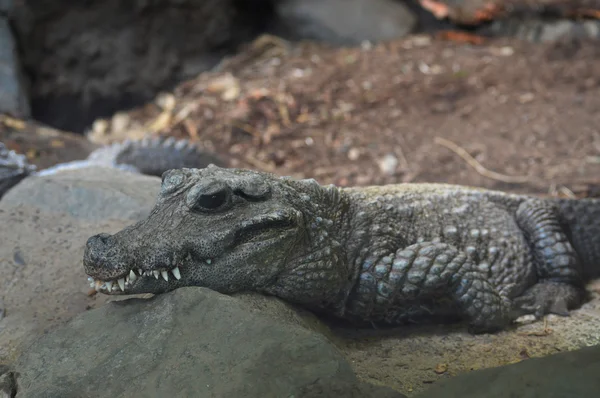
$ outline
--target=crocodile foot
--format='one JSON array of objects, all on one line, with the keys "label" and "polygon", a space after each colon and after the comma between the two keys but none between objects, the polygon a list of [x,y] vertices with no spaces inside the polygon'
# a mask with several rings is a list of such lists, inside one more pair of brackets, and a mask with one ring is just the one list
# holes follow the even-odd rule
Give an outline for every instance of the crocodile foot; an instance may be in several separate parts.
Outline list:
[{"label": "crocodile foot", "polygon": [[581,304],[584,298],[584,294],[582,290],[572,285],[547,281],[538,283],[529,289],[522,295],[514,300],[513,304],[517,315],[533,314],[537,318],[541,318],[548,314],[553,314],[561,316],[569,316],[569,310]]}]

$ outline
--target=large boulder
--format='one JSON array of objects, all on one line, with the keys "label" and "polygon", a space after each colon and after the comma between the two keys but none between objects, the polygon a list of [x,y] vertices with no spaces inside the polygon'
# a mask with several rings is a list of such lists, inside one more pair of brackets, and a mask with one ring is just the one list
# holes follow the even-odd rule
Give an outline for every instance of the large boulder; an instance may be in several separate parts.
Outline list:
[{"label": "large boulder", "polygon": [[18,397],[146,397],[268,397],[329,397],[331,393],[346,397],[403,397],[389,389],[372,387],[358,382],[350,365],[333,345],[323,336],[286,318],[287,311],[283,302],[271,315],[256,309],[241,298],[230,297],[202,288],[191,287],[146,299],[132,299],[113,303],[77,316],[68,324],[42,337],[21,356],[13,367],[18,373]]},{"label": "large boulder", "polygon": [[234,5],[235,0],[192,0],[122,1],[112,0],[77,2],[62,0],[51,0],[40,2],[15,2],[11,17],[21,52],[21,60],[32,79],[31,93],[32,111],[36,119],[69,131],[82,131],[97,118],[149,100],[172,83],[187,79],[214,66],[226,52],[235,50],[236,45],[246,40],[253,30]]},{"label": "large boulder", "polygon": [[22,72],[20,59],[17,49],[17,45],[11,29],[8,17],[10,2],[0,1],[0,113],[6,113],[13,116],[26,118],[30,116],[30,108],[27,83]]},{"label": "large boulder", "polygon": [[126,172],[115,173],[114,169],[91,168],[74,172],[67,172],[45,177],[29,177],[8,192],[0,201],[0,272],[0,312],[5,316],[0,315],[0,362],[13,358],[23,344],[38,333],[70,319],[90,306],[103,304],[108,298],[102,296],[95,298],[86,296],[89,290],[81,263],[85,244],[88,237],[101,231],[114,232],[147,215],[152,207],[160,185],[160,179]]},{"label": "large boulder", "polygon": [[286,30],[292,38],[317,40],[342,45],[357,45],[364,41],[378,42],[384,40],[390,40],[402,37],[412,32],[417,24],[417,17],[403,2],[390,0],[278,0],[276,7],[278,21],[282,30]]}]

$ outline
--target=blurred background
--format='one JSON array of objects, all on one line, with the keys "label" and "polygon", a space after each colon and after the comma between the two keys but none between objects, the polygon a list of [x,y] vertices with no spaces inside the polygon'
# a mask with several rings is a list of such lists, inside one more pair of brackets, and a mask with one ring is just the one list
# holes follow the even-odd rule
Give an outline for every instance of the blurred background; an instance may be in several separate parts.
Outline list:
[{"label": "blurred background", "polygon": [[600,81],[600,2],[585,0],[218,0],[91,1],[80,2],[48,1],[0,1],[0,140],[41,168],[66,161],[84,158],[98,145],[151,135],[187,138],[224,158],[231,167],[246,167],[346,186],[418,181],[439,181],[542,194],[587,196],[596,194],[600,167],[600,98],[598,92]]}]

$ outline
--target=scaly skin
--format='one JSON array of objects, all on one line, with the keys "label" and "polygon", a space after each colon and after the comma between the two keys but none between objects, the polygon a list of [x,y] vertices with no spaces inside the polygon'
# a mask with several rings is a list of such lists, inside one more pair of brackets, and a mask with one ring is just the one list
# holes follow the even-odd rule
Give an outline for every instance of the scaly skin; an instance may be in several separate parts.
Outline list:
[{"label": "scaly skin", "polygon": [[83,261],[86,273],[99,291],[109,294],[162,293],[184,286],[202,286],[227,294],[244,291],[256,291],[356,322],[376,322],[389,324],[462,318],[468,321],[473,332],[489,332],[505,327],[522,314],[542,315],[551,312],[563,314],[569,309],[580,305],[584,297],[583,281],[600,269],[592,269],[600,260],[599,230],[600,202],[595,200],[559,201],[443,184],[406,184],[356,188],[322,187],[313,180],[294,180],[254,171],[210,166],[204,169],[177,169],[165,173],[155,207],[148,218],[113,235],[99,234],[88,239]]}]

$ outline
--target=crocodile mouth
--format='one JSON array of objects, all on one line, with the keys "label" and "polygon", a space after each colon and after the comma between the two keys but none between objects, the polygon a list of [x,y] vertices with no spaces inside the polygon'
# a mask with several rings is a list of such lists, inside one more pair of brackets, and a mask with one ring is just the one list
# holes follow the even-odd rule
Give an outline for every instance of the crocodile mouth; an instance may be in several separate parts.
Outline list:
[{"label": "crocodile mouth", "polygon": [[279,241],[284,237],[295,234],[297,223],[293,222],[279,214],[275,215],[267,219],[263,217],[258,220],[248,220],[242,225],[229,240],[228,244],[211,253],[210,258],[201,256],[190,252],[185,257],[170,255],[170,260],[165,261],[172,266],[160,262],[153,264],[136,263],[122,264],[119,270],[113,270],[107,274],[107,267],[103,265],[106,259],[84,258],[84,266],[89,265],[88,278],[89,286],[98,292],[111,295],[118,295],[166,292],[185,285],[201,283],[186,277],[186,273],[203,264],[213,266],[217,263],[223,254],[229,252],[234,258],[236,251],[249,252],[248,247],[257,245],[264,246],[271,246]]},{"label": "crocodile mouth", "polygon": [[156,280],[163,280],[167,282],[172,278],[179,280],[181,279],[181,274],[180,267],[177,266],[171,269],[161,268],[163,269],[148,270],[144,271],[143,269],[131,270],[126,275],[109,280],[96,279],[92,277],[88,277],[88,282],[90,282],[90,287],[94,288],[96,291],[104,293],[125,293],[134,286],[137,281],[146,278],[153,278]]}]

